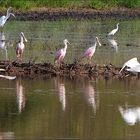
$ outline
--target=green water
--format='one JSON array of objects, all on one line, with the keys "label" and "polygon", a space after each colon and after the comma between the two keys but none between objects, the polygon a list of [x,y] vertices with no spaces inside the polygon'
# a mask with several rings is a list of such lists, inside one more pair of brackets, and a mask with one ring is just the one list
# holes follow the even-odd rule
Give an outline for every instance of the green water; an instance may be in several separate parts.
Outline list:
[{"label": "green water", "polygon": [[55,138],[74,139],[78,138],[83,139],[129,139],[131,138],[136,139],[140,137],[139,130],[140,126],[140,122],[136,122],[134,125],[130,125],[125,122],[120,113],[118,109],[120,105],[123,109],[127,106],[130,108],[139,107],[140,105],[139,100],[140,96],[139,89],[140,91],[139,83],[140,85],[140,80],[133,80],[129,79],[122,81],[115,79],[111,79],[107,81],[101,78],[99,79],[90,79],[86,77],[78,79],[73,79],[58,77],[53,77],[50,79],[33,79],[35,80],[17,78],[15,81],[0,80],[1,89],[0,98],[0,134],[5,136],[5,133],[10,133],[11,138],[36,139],[43,139]]},{"label": "green water", "polygon": [[[53,63],[54,58],[54,54],[56,50],[64,46],[63,41],[66,37],[71,44],[67,50],[67,54],[64,60],[67,63],[72,63],[76,59],[80,58],[82,53],[86,48],[90,47],[94,44],[94,40],[97,35],[102,45],[101,47],[98,46],[92,60],[95,63],[103,64],[107,64],[110,62],[120,67],[124,62],[133,57],[139,57],[140,50],[139,47],[140,42],[139,38],[140,30],[139,31],[140,25],[140,20],[116,21],[102,21],[98,20],[88,21],[76,21],[74,20],[62,21],[13,21],[11,20],[6,24],[4,29],[5,37],[9,43],[8,52],[8,58],[13,60],[15,57],[15,47],[19,37],[19,33],[23,31],[28,41],[24,52],[24,61],[32,60],[36,60],[36,62],[48,62]],[[106,36],[108,32],[115,28],[118,22],[120,23],[119,30],[116,34],[112,39],[116,40],[118,47],[113,48]],[[0,55],[1,59],[5,58],[4,55]],[[82,63],[86,63],[85,59]]]},{"label": "green water", "polygon": [[[34,79],[22,78],[18,77],[15,81],[9,81],[4,79],[0,79],[0,136],[4,139],[83,139],[137,139],[140,137],[139,130],[140,129],[139,114],[138,110],[140,105],[140,80],[137,78],[134,79],[130,78],[126,78],[125,80],[121,80],[113,78],[106,80],[104,78],[100,77],[96,79],[90,79],[87,77],[76,78],[60,77],[45,78],[37,77]],[[47,21],[28,21],[24,22],[16,21],[9,21],[5,26],[4,31],[5,37],[8,43],[7,47],[8,53],[8,59],[15,60],[15,45],[21,31],[24,32],[28,41],[25,48],[23,59],[27,61],[36,59],[36,62],[48,62],[53,63],[54,53],[57,48],[63,47],[63,39],[67,38],[71,44],[68,49],[64,61],[67,63],[72,63],[76,59],[80,57],[80,55],[86,48],[91,46],[94,42],[94,37],[98,36],[102,45],[101,47],[97,47],[95,54],[92,59],[93,63],[105,64],[110,62],[120,67],[124,62],[133,57],[139,57],[140,50],[139,41],[140,24],[138,20],[119,21],[120,24],[118,33],[113,37],[119,45],[117,49],[112,48],[107,39],[106,34],[114,28],[116,27],[116,21],[78,21],[70,20],[68,21],[55,21],[51,22]],[[137,119],[130,123],[123,118],[123,113],[120,112],[120,107],[124,112],[129,109],[132,113],[131,118],[137,116]],[[4,50],[1,50],[0,59],[5,59],[5,54]],[[86,63],[85,59],[80,63]]]}]

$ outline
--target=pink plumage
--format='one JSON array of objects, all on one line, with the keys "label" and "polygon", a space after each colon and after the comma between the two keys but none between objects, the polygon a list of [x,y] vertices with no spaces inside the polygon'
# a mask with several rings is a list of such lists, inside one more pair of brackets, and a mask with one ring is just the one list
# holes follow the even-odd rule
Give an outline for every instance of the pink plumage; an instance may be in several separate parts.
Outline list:
[{"label": "pink plumage", "polygon": [[82,57],[85,58],[87,58],[90,62],[91,60],[91,59],[95,52],[96,50],[96,46],[98,42],[99,46],[101,46],[101,42],[100,44],[98,37],[96,37],[95,42],[95,44],[91,47],[90,47],[83,53]]},{"label": "pink plumage", "polygon": [[[21,32],[20,35],[20,40],[17,44],[16,49],[16,57],[21,59],[22,57],[23,52],[25,47],[24,42],[24,41],[27,42],[27,39],[25,37],[23,32]],[[24,40],[23,41],[23,39],[24,39]]]},{"label": "pink plumage", "polygon": [[55,53],[54,63],[55,62],[56,64],[56,62],[60,64],[60,63],[64,58],[66,54],[67,48],[67,44],[69,43],[70,44],[68,40],[66,38],[64,41],[64,46],[65,44],[64,48],[62,48]]}]

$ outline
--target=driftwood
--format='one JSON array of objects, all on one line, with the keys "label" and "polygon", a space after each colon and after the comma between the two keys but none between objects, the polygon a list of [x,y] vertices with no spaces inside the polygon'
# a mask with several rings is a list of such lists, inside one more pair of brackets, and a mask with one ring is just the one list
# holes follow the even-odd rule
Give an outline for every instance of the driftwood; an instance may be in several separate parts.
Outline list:
[{"label": "driftwood", "polygon": [[33,78],[40,75],[44,75],[57,76],[57,75],[64,76],[82,76],[97,77],[102,76],[106,78],[116,77],[119,78],[124,78],[130,76],[139,76],[139,74],[136,75],[136,74],[131,73],[124,70],[123,72],[119,73],[120,69],[121,69],[120,67],[116,67],[111,64],[105,66],[101,66],[98,64],[84,64],[76,63],[68,64],[62,63],[60,66],[54,65],[50,63],[39,63],[29,62],[31,61],[24,63],[26,62],[8,61],[0,61],[0,69],[5,69],[5,71],[0,71],[0,74],[2,74],[14,76],[28,76]]}]

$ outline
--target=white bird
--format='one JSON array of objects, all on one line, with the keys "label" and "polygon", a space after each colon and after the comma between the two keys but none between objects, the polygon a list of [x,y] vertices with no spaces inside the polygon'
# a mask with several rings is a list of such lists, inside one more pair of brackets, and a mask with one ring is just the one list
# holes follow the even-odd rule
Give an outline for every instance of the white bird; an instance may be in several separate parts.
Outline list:
[{"label": "white bird", "polygon": [[121,73],[121,72],[126,66],[129,67],[131,68],[129,69],[131,69],[135,67],[140,65],[140,64],[137,59],[136,57],[134,58],[133,58],[124,63],[124,64],[122,68],[119,73]]},{"label": "white bird", "polygon": [[25,45],[24,46],[24,41],[27,42],[27,40],[23,32],[21,32],[20,35],[20,40],[17,44],[16,49],[16,57],[22,59],[22,56],[24,51]]},{"label": "white bird", "polygon": [[111,39],[113,38],[108,38],[109,43],[112,45],[112,49],[113,47],[116,51],[117,53],[118,51],[118,45],[116,41],[117,40]]},{"label": "white bird", "polygon": [[65,46],[63,47],[65,48],[62,48],[55,53],[54,63],[55,62],[56,64],[56,62],[60,64],[60,63],[64,58],[66,54],[67,47],[68,45],[66,44],[70,44],[68,40],[67,39],[63,39],[65,40],[63,41]]},{"label": "white bird", "polygon": [[140,72],[140,65],[135,65],[137,66],[130,68],[125,69],[130,72],[136,73]]},{"label": "white bird", "polygon": [[11,15],[15,17],[15,15],[14,14],[9,12],[11,8],[10,6],[7,11],[6,17],[5,15],[4,15],[0,17],[0,26],[2,29],[4,25]]},{"label": "white bird", "polygon": [[108,36],[112,36],[113,35],[118,31],[118,27],[119,23],[118,22],[116,26],[118,26],[109,33],[108,32]]}]

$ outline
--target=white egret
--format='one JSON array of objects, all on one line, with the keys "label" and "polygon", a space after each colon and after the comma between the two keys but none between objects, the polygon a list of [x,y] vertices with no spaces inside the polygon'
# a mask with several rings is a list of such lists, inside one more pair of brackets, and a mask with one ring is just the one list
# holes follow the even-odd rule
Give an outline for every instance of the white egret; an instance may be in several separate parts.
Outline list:
[{"label": "white egret", "polygon": [[17,44],[16,49],[16,57],[22,59],[22,56],[24,51],[25,45],[24,46],[24,41],[27,42],[27,40],[23,32],[21,32],[20,35],[20,40]]},{"label": "white egret", "polygon": [[132,68],[136,67],[136,66],[140,65],[140,64],[137,59],[136,57],[134,58],[133,58],[124,63],[123,67],[122,68],[119,73],[121,73],[121,72],[126,66]]},{"label": "white egret", "polygon": [[56,62],[60,64],[60,63],[64,58],[66,54],[67,47],[68,45],[66,44],[70,44],[68,40],[67,39],[63,39],[65,40],[63,41],[65,46],[63,46],[65,47],[61,49],[56,52],[55,55],[54,61],[56,64]]},{"label": "white egret", "polygon": [[118,22],[116,26],[118,26],[109,33],[108,32],[108,36],[112,36],[118,31],[118,27],[119,23]]},{"label": "white egret", "polygon": [[[0,17],[0,26],[2,29],[4,25],[9,18],[11,16],[15,17],[15,15],[14,14],[9,12],[11,8],[10,6],[7,11],[6,17],[5,15],[4,15]],[[1,31],[2,31],[2,30],[1,29]]]}]

